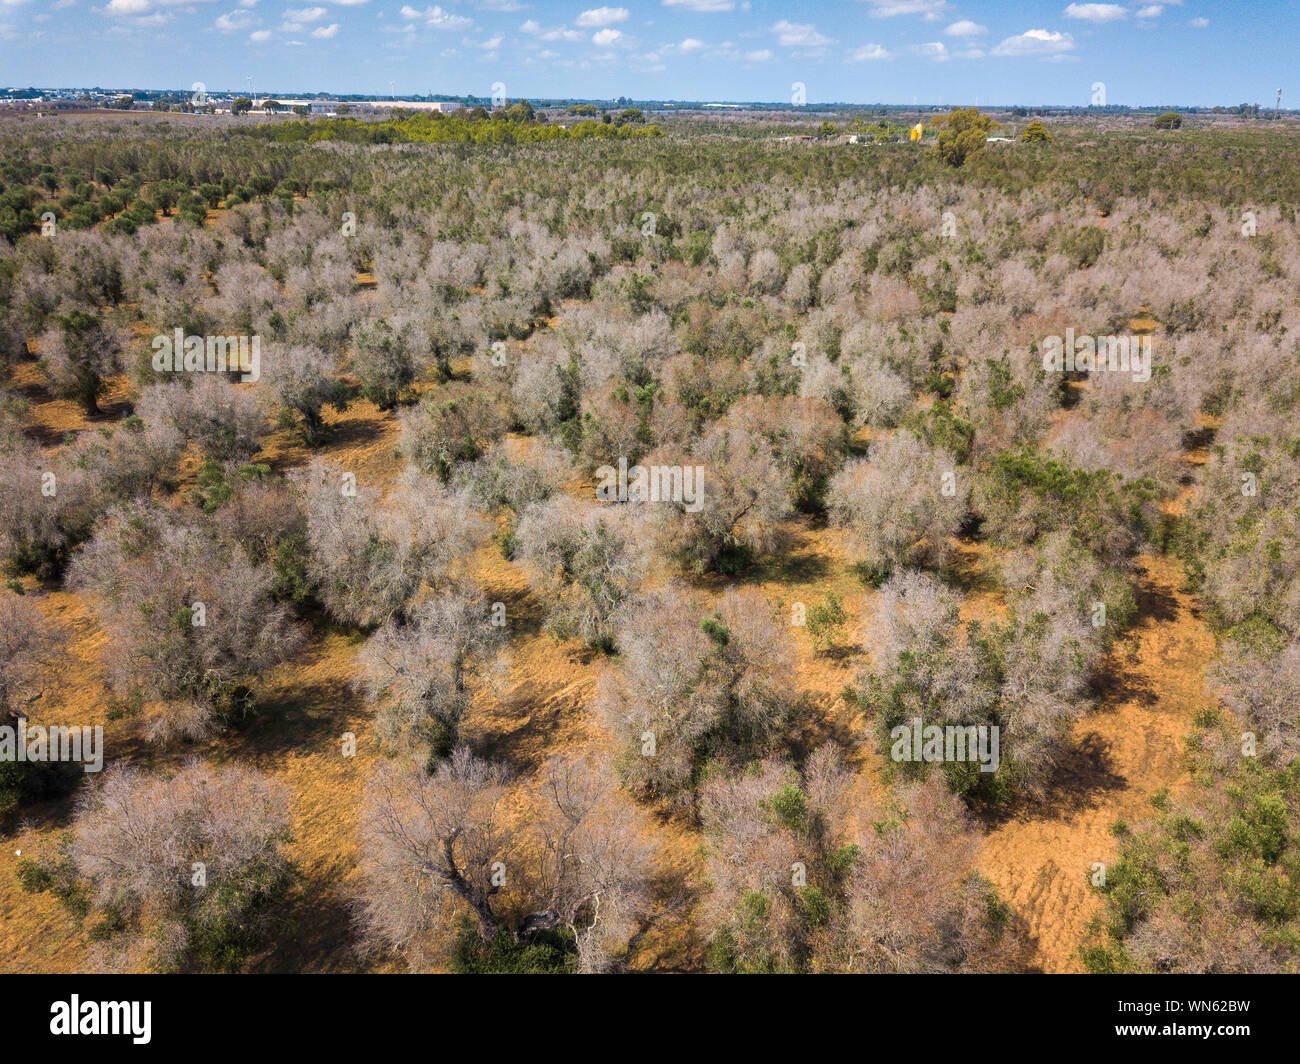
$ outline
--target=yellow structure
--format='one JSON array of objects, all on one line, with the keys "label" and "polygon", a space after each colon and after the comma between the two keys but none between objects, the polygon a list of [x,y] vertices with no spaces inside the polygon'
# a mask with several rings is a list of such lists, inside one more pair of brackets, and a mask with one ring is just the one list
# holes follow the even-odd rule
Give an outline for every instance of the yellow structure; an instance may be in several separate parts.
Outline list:
[{"label": "yellow structure", "polygon": [[910,130],[910,140],[913,142],[917,142],[921,140],[923,132],[923,123],[917,122],[919,123]]}]

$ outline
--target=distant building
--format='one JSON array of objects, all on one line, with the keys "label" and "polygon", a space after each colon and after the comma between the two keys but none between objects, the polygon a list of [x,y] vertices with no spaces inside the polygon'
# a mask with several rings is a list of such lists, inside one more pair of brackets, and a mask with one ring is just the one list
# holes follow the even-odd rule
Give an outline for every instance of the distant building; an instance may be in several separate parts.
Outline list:
[{"label": "distant building", "polygon": [[267,102],[279,103],[279,113],[291,112],[295,107],[305,107],[310,115],[337,115],[340,104],[345,104],[353,110],[384,110],[401,109],[432,113],[451,113],[464,109],[465,105],[457,101],[369,100],[304,99],[268,96],[254,100],[252,110],[257,113],[267,113]]},{"label": "distant building", "polygon": [[430,113],[452,113],[466,108],[464,104],[458,101],[421,101],[399,100],[360,100],[358,101],[345,101],[355,108],[378,109],[399,109],[412,110]]},{"label": "distant building", "polygon": [[331,100],[299,99],[276,97],[264,97],[253,101],[252,110],[259,113],[269,113],[266,105],[271,102],[278,103],[277,113],[291,112],[296,107],[306,107],[308,114],[323,115],[331,115],[336,113],[337,103]]}]

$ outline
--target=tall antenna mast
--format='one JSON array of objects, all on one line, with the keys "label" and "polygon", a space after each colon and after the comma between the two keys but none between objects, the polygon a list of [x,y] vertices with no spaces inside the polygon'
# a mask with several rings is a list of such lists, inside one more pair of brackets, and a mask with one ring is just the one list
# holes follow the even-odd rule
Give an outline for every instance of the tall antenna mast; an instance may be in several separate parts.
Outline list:
[{"label": "tall antenna mast", "polygon": [[1280,116],[1280,106],[1283,90],[1279,87],[1276,91],[1276,101],[1275,116]]}]

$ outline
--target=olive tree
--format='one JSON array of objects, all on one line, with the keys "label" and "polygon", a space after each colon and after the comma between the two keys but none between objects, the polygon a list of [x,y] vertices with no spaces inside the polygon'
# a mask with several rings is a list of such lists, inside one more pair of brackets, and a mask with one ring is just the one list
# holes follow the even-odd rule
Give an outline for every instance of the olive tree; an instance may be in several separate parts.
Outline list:
[{"label": "olive tree", "polygon": [[400,474],[391,490],[383,495],[342,469],[317,460],[302,478],[310,552],[309,571],[322,602],[340,622],[364,626],[380,624],[392,617],[403,617],[409,604],[424,585],[443,585],[484,535],[486,525],[464,497],[410,468]]},{"label": "olive tree", "polygon": [[448,756],[459,741],[461,720],[505,639],[505,630],[481,590],[466,585],[427,598],[411,609],[403,624],[390,619],[368,640],[358,659],[362,672],[358,683],[369,699],[379,705],[378,730],[391,749],[410,744],[435,760]]},{"label": "olive tree", "polygon": [[118,691],[141,699],[149,712],[148,729],[151,738],[198,737],[218,723],[237,724],[252,710],[253,698],[249,685],[259,674],[294,653],[303,637],[284,604],[272,599],[273,575],[269,567],[253,565],[239,545],[202,521],[140,503],[113,509],[74,560],[69,576],[71,587],[91,595],[98,619],[109,636],[105,657],[110,680]]},{"label": "olive tree", "polygon": [[366,787],[361,826],[363,845],[360,924],[367,941],[403,952],[413,969],[426,969],[451,954],[460,970],[479,970],[504,955],[520,970],[605,970],[617,964],[647,904],[650,854],[637,813],[620,793],[614,775],[593,762],[571,757],[553,759],[523,795],[511,787],[507,771],[460,748],[430,774],[400,760],[381,764]]},{"label": "olive tree", "polygon": [[613,640],[615,614],[634,592],[645,571],[644,555],[636,534],[621,507],[601,504],[583,504],[567,496],[558,496],[541,503],[534,503],[524,512],[515,533],[517,559],[527,567],[530,583],[547,607],[549,628],[561,638],[578,638],[590,645],[610,646]]},{"label": "olive tree", "polygon": [[945,564],[950,554],[950,538],[958,532],[965,517],[969,488],[966,477],[950,453],[930,447],[912,433],[902,430],[871,445],[866,460],[851,460],[831,480],[827,503],[833,522],[848,531],[851,552],[855,558],[880,575],[905,566]]},{"label": "olive tree", "polygon": [[290,882],[288,794],[284,788],[255,770],[234,764],[219,769],[195,760],[171,775],[150,775],[132,767],[113,767],[78,799],[65,852],[56,860],[30,863],[23,872],[28,889],[51,890],[73,909],[84,912],[96,962],[109,970],[152,971],[235,971],[260,944],[267,927],[269,906],[283,895]]},{"label": "olive tree", "polygon": [[694,780],[708,761],[736,764],[768,752],[778,744],[796,699],[793,641],[760,593],[751,589],[726,591],[715,611],[707,611],[684,591],[670,587],[646,593],[630,601],[623,610],[617,636],[620,653],[617,667],[603,675],[597,703],[609,730],[617,737],[623,752],[620,765],[632,790],[641,797],[662,799],[677,807],[690,807]]}]

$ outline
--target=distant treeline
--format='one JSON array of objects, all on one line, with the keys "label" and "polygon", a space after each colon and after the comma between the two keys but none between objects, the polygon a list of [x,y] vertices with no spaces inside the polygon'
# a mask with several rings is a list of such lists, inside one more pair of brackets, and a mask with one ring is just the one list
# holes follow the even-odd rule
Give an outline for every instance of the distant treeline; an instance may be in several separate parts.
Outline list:
[{"label": "distant treeline", "polygon": [[465,143],[497,145],[565,140],[649,138],[662,136],[662,131],[655,125],[639,126],[630,122],[585,120],[566,126],[532,120],[531,107],[526,118],[516,114],[516,106],[490,116],[483,108],[476,108],[466,117],[444,115],[439,113],[396,116],[380,123],[342,117],[258,125],[256,133],[279,142],[339,140],[365,144],[400,143]]}]

